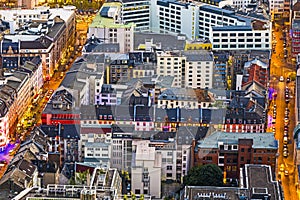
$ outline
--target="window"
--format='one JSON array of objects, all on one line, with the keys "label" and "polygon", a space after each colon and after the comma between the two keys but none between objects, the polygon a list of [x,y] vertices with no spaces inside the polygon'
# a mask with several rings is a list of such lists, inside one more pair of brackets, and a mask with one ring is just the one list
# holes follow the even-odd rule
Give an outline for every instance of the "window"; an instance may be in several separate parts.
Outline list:
[{"label": "window", "polygon": [[241,157],[241,161],[244,161],[244,157]]},{"label": "window", "polygon": [[207,156],[206,159],[206,160],[211,161],[212,159],[212,157],[211,156]]},{"label": "window", "polygon": [[237,169],[237,167],[236,166],[232,166],[232,171],[236,171]]},{"label": "window", "polygon": [[135,189],[135,194],[140,194],[140,189]]},{"label": "window", "polygon": [[172,166],[167,166],[167,170],[172,170]]},{"label": "window", "polygon": [[245,149],[243,148],[241,148],[241,152],[245,152]]}]

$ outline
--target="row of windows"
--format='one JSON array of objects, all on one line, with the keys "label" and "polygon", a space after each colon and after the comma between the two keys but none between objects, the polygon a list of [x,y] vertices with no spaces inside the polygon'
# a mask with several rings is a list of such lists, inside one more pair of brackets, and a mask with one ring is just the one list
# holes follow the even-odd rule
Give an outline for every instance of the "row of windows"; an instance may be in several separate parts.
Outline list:
[{"label": "row of windows", "polygon": [[[262,33],[254,33],[250,32],[248,33],[213,33],[213,37],[219,37],[221,35],[222,37],[226,37],[228,36],[232,37],[241,36],[262,36]],[[269,36],[269,33],[266,33],[263,35],[268,36]]]},{"label": "row of windows", "polygon": [[159,12],[159,16],[163,16],[173,18],[171,19],[176,19],[180,20],[181,19],[179,14],[179,17],[178,15],[176,16],[172,14],[171,15],[167,13]]},{"label": "row of windows", "polygon": [[[170,23],[165,21],[160,21],[160,23],[159,21],[160,25],[170,26]],[[180,25],[176,25],[175,27],[175,24],[171,23],[171,27],[173,28],[177,27],[175,28],[180,29],[181,28]]]},{"label": "row of windows", "polygon": [[[238,44],[240,45],[233,44],[229,45],[225,44],[226,45],[213,45],[213,48],[253,48],[253,47],[257,48],[261,48],[263,46],[260,44],[254,44],[256,45],[250,44],[246,44],[248,45],[242,44]],[[265,48],[267,48],[270,46],[267,44],[265,44]]]},{"label": "row of windows", "polygon": [[[223,42],[238,42],[236,41],[241,42],[245,42],[245,40],[245,39],[238,39],[238,40],[234,38],[230,39],[222,39],[222,43]],[[249,38],[247,39],[246,40],[246,42],[254,42],[252,41],[257,42],[261,42],[261,38],[257,38],[253,39],[254,38]],[[214,44],[216,42],[220,42],[221,40],[219,39],[213,39]],[[265,39],[265,42],[269,42],[269,39]]]},{"label": "row of windows", "polygon": [[180,33],[180,30],[176,29],[176,30],[173,28],[167,27],[169,26],[164,26],[160,25],[160,29],[167,30],[173,32]]},{"label": "row of windows", "polygon": [[[199,16],[203,16],[212,18],[213,19],[222,20],[220,21],[228,22],[233,24],[236,22],[232,19],[229,19],[223,16],[216,16],[215,14],[211,14],[200,12],[199,11]],[[203,17],[199,17],[199,19],[203,21],[204,18]]]},{"label": "row of windows", "polygon": [[180,15],[180,12],[178,11],[175,12],[175,10],[170,10],[166,8],[165,9],[162,7],[160,7],[159,10],[162,11],[169,13],[170,11],[171,14],[175,14],[176,12],[176,15]]}]

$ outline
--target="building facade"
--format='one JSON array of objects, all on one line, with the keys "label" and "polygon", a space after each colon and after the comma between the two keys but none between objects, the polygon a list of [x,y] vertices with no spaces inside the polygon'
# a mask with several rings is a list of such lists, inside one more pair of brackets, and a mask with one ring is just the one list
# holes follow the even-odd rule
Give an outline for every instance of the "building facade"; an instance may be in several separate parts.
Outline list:
[{"label": "building facade", "polygon": [[138,0],[132,1],[124,0],[122,1],[121,12],[121,18],[122,22],[127,23],[134,23],[135,25],[135,30],[138,31],[149,31],[150,29],[150,0]]},{"label": "building facade", "polygon": [[126,52],[133,51],[133,39],[134,23],[130,23],[126,24],[122,22],[121,15],[121,8],[122,4],[119,2],[109,2],[104,4],[101,8],[100,13],[96,16],[91,24],[90,24],[88,32],[88,38],[94,36],[100,39],[105,43],[119,43],[120,53],[124,53]]},{"label": "building facade", "polygon": [[211,135],[198,142],[195,153],[195,160],[197,165],[209,164],[213,163],[219,166],[226,174],[226,178],[238,178],[240,174],[240,169],[247,164],[263,164],[270,165],[273,172],[275,172],[276,164],[276,155],[278,151],[278,141],[274,137],[273,133],[236,133],[216,132]]}]

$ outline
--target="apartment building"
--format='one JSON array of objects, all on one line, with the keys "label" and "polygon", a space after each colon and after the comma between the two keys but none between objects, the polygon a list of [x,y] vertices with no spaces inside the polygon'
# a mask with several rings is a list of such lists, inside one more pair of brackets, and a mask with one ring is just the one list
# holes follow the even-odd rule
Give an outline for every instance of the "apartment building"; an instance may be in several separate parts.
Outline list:
[{"label": "apartment building", "polygon": [[186,88],[187,89],[179,88],[169,88],[171,89],[166,89],[162,91],[158,98],[158,102],[157,107],[160,108],[182,108],[193,109],[204,108],[208,108],[214,101],[213,97],[209,94],[207,90],[196,89]]},{"label": "apartment building", "polygon": [[0,105],[1,114],[0,123],[1,127],[0,146],[1,151],[4,151],[9,141],[8,139],[13,137],[12,136],[12,131],[15,130],[11,127],[14,127],[16,122],[17,116],[16,109],[15,111],[16,106],[16,102],[13,100],[17,99],[17,90],[12,87],[8,85],[5,84],[0,87],[0,97],[1,107]]},{"label": "apartment building", "polygon": [[138,0],[132,1],[126,0],[122,0],[121,13],[121,19],[124,24],[133,23],[135,24],[135,31],[149,31],[150,29],[150,0]]},{"label": "apartment building", "polygon": [[87,160],[92,159],[103,160],[103,163],[110,163],[111,153],[110,144],[109,144],[104,141],[101,142],[86,142],[84,148],[84,160],[89,161]]},{"label": "apartment building", "polygon": [[243,167],[247,164],[261,164],[270,165],[273,173],[275,172],[276,164],[276,155],[278,151],[278,142],[275,138],[273,133],[235,133],[219,132],[215,132],[210,135],[199,141],[195,149],[195,164],[200,164],[200,165],[213,163],[219,166],[226,174],[226,178],[238,178],[240,175],[240,171],[239,169]]},{"label": "apartment building", "polygon": [[269,9],[271,13],[271,15],[275,18],[282,16],[284,12],[285,6],[285,2],[284,0],[280,0],[276,1],[277,0],[271,0],[269,3]]},{"label": "apartment building", "polygon": [[199,28],[198,27],[198,19],[199,7],[193,4],[178,1],[168,0],[167,1],[161,0],[157,1],[151,0],[151,17],[150,19],[152,31],[160,33],[184,34],[191,39],[196,39],[198,35]]},{"label": "apartment building", "polygon": [[90,55],[86,55],[80,59],[75,62],[74,63],[71,68],[66,74],[59,87],[58,90],[65,90],[72,91],[73,95],[76,100],[74,106],[93,104],[98,103],[96,98],[98,95],[104,82],[104,54],[98,55],[92,54]]},{"label": "apartment building", "polygon": [[131,167],[131,190],[137,195],[141,194],[150,195],[156,198],[161,198],[161,178],[162,158],[161,154],[155,151],[155,147],[149,147],[150,141],[142,140],[137,141],[133,141],[132,144],[133,159]]},{"label": "apartment building", "polygon": [[184,76],[186,65],[186,59],[182,54],[181,52],[170,51],[168,52],[157,53],[157,69],[156,73],[157,75],[166,76],[174,76],[174,84],[173,82],[174,87],[184,87],[185,85],[185,76]]},{"label": "apartment building", "polygon": [[[257,59],[254,59],[254,60],[246,62],[244,66],[244,78],[245,78],[242,84],[243,86],[248,84],[251,82],[256,82],[260,84],[265,87],[267,87],[267,85],[269,78],[268,65],[265,63]],[[237,87],[239,87],[238,85]]]},{"label": "apartment building", "polygon": [[230,10],[220,8],[208,5],[201,5],[199,9],[199,37],[202,38],[210,39],[211,42],[213,42],[209,36],[210,36],[211,28],[215,26],[222,27],[224,26],[227,27],[246,25],[246,21],[247,19],[242,18],[238,18],[235,14],[235,12]]},{"label": "apartment building", "polygon": [[292,47],[292,56],[295,57],[300,53],[300,19],[298,18],[294,18],[292,21],[292,45],[291,43]]},{"label": "apartment building", "polygon": [[271,47],[271,24],[266,16],[262,14],[259,18],[250,12],[248,13],[241,13],[237,14],[235,11],[213,7],[214,6],[205,5],[200,7],[199,22],[199,36],[201,37],[208,38],[212,42],[212,46],[213,50],[225,50],[252,49],[269,50]]},{"label": "apartment building", "polygon": [[[15,129],[17,128],[18,116],[23,114],[28,107],[28,105],[33,99],[34,95],[38,93],[43,83],[41,69],[42,69],[40,60],[41,59],[37,58],[32,60],[34,62],[26,62],[24,66],[20,68],[9,76],[4,78],[2,81],[1,93],[2,107],[2,112],[1,117],[3,118],[0,123],[2,134],[1,150],[4,150],[7,143],[7,139],[15,140]],[[18,110],[18,112],[15,111]]]},{"label": "apartment building", "polygon": [[37,55],[41,56],[44,76],[44,80],[51,78],[54,71],[57,67],[58,62],[64,57],[66,52],[70,51],[75,41],[75,14],[74,10],[66,8],[68,7],[57,9],[51,9],[44,7],[33,10],[1,10],[0,14],[0,18],[4,21],[8,22],[10,27],[10,35],[5,35],[5,39],[1,42],[2,66],[4,62],[5,67],[10,69],[15,68],[23,64],[27,60]]},{"label": "apartment building", "polygon": [[227,88],[227,69],[229,57],[229,53],[225,52],[215,52],[213,53],[214,57],[214,61],[213,78],[213,88],[216,89],[222,89],[220,90]]},{"label": "apartment building", "polygon": [[128,81],[132,76],[132,64],[129,59],[129,55],[127,54],[109,54],[111,55],[107,55],[105,61],[107,68],[106,66],[105,73],[105,78],[106,76],[105,83],[108,84],[115,84],[119,82],[120,81]]},{"label": "apartment building", "polygon": [[131,165],[132,159],[132,142],[133,138],[134,126],[130,125],[115,125],[112,127],[111,140],[111,148],[112,150],[110,155],[111,157],[111,166],[118,169],[119,171],[124,170],[130,172]]},{"label": "apartment building", "polygon": [[212,53],[204,50],[195,50],[193,51],[170,51],[159,53],[157,55],[157,75],[166,76],[174,76],[173,86],[181,88],[183,87],[192,88],[212,88],[213,73],[213,69],[214,65]]},{"label": "apartment building", "polygon": [[183,54],[186,58],[185,73],[184,72],[185,76],[184,86],[190,88],[212,88],[213,84],[213,73],[214,65],[213,56],[211,52],[202,50],[200,51],[187,51],[183,52]]},{"label": "apartment building", "polygon": [[119,43],[120,53],[125,53],[133,50],[133,39],[134,23],[130,23],[126,24],[127,23],[122,22],[121,9],[122,11],[122,3],[118,2],[105,2],[102,6],[98,15],[97,14],[92,23],[90,24],[87,37],[89,38],[93,36],[93,35],[98,38],[102,39],[104,43]]},{"label": "apartment building", "polygon": [[95,104],[100,105],[117,105],[117,93],[115,89],[110,85],[104,84],[101,89],[96,88],[95,103]]},{"label": "apartment building", "polygon": [[237,49],[246,50],[244,49],[253,50],[269,50],[271,47],[271,33],[269,27],[260,26],[254,29],[250,26],[235,26],[227,27],[223,26],[218,27],[212,27],[212,31],[210,35],[210,38],[213,44],[213,50],[239,50]]}]

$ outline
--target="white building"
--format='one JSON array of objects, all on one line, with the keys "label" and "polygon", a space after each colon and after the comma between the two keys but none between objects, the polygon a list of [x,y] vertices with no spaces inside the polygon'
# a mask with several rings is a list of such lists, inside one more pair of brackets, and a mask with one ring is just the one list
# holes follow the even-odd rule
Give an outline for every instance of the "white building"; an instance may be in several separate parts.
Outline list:
[{"label": "white building", "polygon": [[166,76],[174,76],[173,86],[176,87],[183,87],[185,86],[185,82],[184,76],[186,59],[182,54],[181,52],[170,51],[168,52],[157,53],[157,75]]},{"label": "white building", "polygon": [[129,0],[122,0],[121,15],[122,22],[126,24],[127,23],[134,23],[135,25],[135,30],[138,31],[149,31],[150,29],[150,0],[133,0],[135,1]]},{"label": "white building", "polygon": [[111,155],[111,166],[118,169],[118,170],[122,170],[129,171],[130,167],[131,167],[132,155],[132,135],[133,127],[130,131],[126,128],[122,127],[122,131],[120,131],[113,129],[111,147],[112,148]]},{"label": "white building", "polygon": [[214,65],[212,52],[202,50],[200,51],[182,51],[184,52],[173,51],[158,53],[157,56],[157,75],[166,76],[174,76],[174,80],[173,85],[175,87],[184,88],[182,87],[189,88],[212,88],[213,82],[213,71]]},{"label": "white building", "polygon": [[131,185],[132,191],[136,194],[147,194],[152,196],[156,198],[161,198],[161,170],[162,164],[161,162],[162,158],[161,154],[155,151],[155,147],[149,147],[150,141],[142,140],[138,141],[133,141],[132,146],[133,144],[133,160],[131,168]]},{"label": "white building", "polygon": [[[29,62],[27,61],[21,68],[21,69],[30,73],[30,79],[31,83],[30,83],[32,91],[32,94],[37,95],[42,87],[44,83],[43,76],[43,71],[41,62],[39,63],[35,63]],[[38,57],[37,59],[39,59]]]},{"label": "white building", "polygon": [[184,54],[186,58],[185,75],[185,87],[192,88],[212,88],[213,84],[213,77],[214,61],[212,52],[206,51],[202,50],[204,51],[186,51],[182,54]]},{"label": "white building", "polygon": [[196,89],[186,88],[170,88],[161,92],[161,93],[158,97],[157,109],[158,108],[164,108],[162,109],[169,108],[167,109],[174,108],[183,108],[190,109],[207,108],[214,102],[214,98],[209,94],[207,90]]},{"label": "white building", "polygon": [[225,26],[229,26],[246,25],[246,24],[245,20],[249,20],[251,19],[243,19],[245,18],[235,16],[235,12],[208,5],[201,5],[199,9],[199,38],[212,39],[208,37],[210,33],[210,28],[216,26],[220,27]]},{"label": "white building", "polygon": [[198,35],[198,19],[199,7],[193,4],[178,1],[174,1],[152,0],[151,3],[151,15],[150,19],[152,31],[162,33],[185,34],[188,38],[192,39],[196,39]]},{"label": "white building", "polygon": [[67,27],[71,26],[72,23],[74,23],[75,17],[75,11],[68,6],[61,8],[50,9],[49,7],[45,7],[41,6],[42,7],[37,7],[34,9],[20,9],[4,10],[0,10],[0,19],[9,22],[10,26],[10,32],[11,34],[15,34],[16,29],[18,29],[26,23],[30,22],[39,21],[49,21],[53,20],[56,16],[58,16],[66,22]]},{"label": "white building", "polygon": [[130,23],[126,24],[122,22],[121,15],[121,2],[109,2],[104,4],[101,8],[100,12],[96,16],[91,24],[90,24],[88,32],[88,38],[94,36],[100,39],[105,43],[119,43],[120,47],[120,53],[124,53],[126,52],[133,51],[133,40],[134,24]]},{"label": "white building", "polygon": [[[261,24],[252,24],[256,29],[250,26],[252,25],[242,26],[220,27],[215,26],[211,28],[210,37],[211,42],[212,40],[213,47],[212,45],[213,50],[271,50],[271,29]],[[255,22],[258,23],[260,22]]]},{"label": "white building", "polygon": [[86,142],[84,148],[84,158],[92,158],[108,160],[110,159],[111,150],[110,148],[110,144],[107,143],[106,144],[104,140],[103,142]]}]

